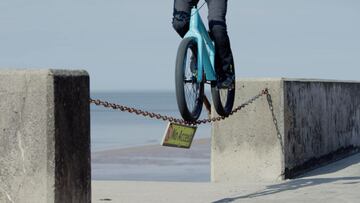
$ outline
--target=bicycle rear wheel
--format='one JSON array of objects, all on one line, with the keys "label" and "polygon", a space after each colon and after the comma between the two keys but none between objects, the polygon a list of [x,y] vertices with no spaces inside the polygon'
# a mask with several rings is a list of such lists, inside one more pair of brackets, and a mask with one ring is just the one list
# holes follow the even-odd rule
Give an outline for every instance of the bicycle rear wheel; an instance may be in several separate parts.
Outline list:
[{"label": "bicycle rear wheel", "polygon": [[204,83],[202,82],[198,83],[197,80],[198,76],[197,57],[197,41],[193,38],[186,38],[182,40],[178,49],[176,61],[175,79],[176,95],[178,107],[181,114],[184,120],[192,122],[197,120],[201,113],[203,101],[204,87]]},{"label": "bicycle rear wheel", "polygon": [[217,86],[216,82],[212,83],[211,92],[214,105],[216,112],[221,116],[223,116],[228,117],[231,112],[234,104],[235,94],[235,79],[232,85],[233,88],[229,89],[219,89]]}]

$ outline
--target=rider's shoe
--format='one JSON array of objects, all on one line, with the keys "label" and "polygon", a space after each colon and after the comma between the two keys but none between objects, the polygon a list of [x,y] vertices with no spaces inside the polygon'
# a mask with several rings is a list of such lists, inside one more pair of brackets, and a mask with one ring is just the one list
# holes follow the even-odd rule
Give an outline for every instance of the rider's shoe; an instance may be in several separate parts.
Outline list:
[{"label": "rider's shoe", "polygon": [[234,69],[233,65],[230,65],[227,69],[222,77],[219,77],[219,79],[217,85],[219,89],[234,89],[235,87],[235,78]]}]

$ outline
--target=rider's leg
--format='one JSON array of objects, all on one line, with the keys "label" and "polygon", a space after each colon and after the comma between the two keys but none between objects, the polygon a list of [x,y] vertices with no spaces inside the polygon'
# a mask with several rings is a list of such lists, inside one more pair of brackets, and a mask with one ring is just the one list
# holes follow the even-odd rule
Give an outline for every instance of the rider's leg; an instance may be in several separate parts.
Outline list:
[{"label": "rider's leg", "polygon": [[184,36],[189,29],[189,24],[191,12],[191,8],[197,5],[197,4],[199,0],[174,0],[174,4],[173,19],[172,23],[174,28],[179,34],[181,37],[185,37]]},{"label": "rider's leg", "polygon": [[227,31],[226,19],[227,5],[228,0],[206,0],[208,4],[208,8],[209,12],[208,17],[210,33],[215,43],[215,66],[216,70],[220,77],[220,80],[225,80],[234,76],[233,57],[230,45],[230,42]]},{"label": "rider's leg", "polygon": [[[191,10],[194,6],[196,6],[199,0],[174,0],[174,6],[173,19],[172,23],[174,28],[181,37],[182,37],[186,34],[189,29],[189,24],[190,20]],[[190,67],[192,72],[193,72],[193,74],[196,69],[196,61],[194,56],[195,54],[196,55],[197,50],[193,50],[194,55],[193,56],[191,56],[191,63]]]}]

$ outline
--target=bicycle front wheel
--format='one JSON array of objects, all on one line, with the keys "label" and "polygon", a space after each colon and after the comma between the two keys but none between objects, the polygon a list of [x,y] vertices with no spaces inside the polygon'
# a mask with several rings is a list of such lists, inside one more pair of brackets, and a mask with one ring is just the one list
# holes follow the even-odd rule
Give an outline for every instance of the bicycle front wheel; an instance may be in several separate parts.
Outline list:
[{"label": "bicycle front wheel", "polygon": [[196,121],[199,117],[201,113],[203,100],[204,88],[204,82],[197,82],[198,76],[197,57],[197,41],[193,38],[186,38],[182,40],[178,49],[176,61],[175,78],[176,95],[178,107],[181,114],[184,120],[191,122]]}]

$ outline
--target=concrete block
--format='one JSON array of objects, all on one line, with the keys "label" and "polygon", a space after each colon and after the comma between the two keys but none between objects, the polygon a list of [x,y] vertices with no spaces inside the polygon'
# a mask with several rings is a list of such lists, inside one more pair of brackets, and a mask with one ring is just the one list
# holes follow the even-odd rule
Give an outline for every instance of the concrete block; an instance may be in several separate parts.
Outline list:
[{"label": "concrete block", "polygon": [[237,81],[235,105],[239,105],[265,88],[269,88],[270,97],[262,97],[238,113],[225,120],[212,125],[211,174],[212,181],[217,182],[269,181],[280,180],[294,177],[304,172],[329,162],[358,151],[360,144],[360,83],[356,82],[275,78],[273,79],[244,79]]},{"label": "concrete block", "polygon": [[89,98],[89,75],[84,71],[46,70],[0,70],[0,202],[91,202],[90,145],[90,121]]}]

